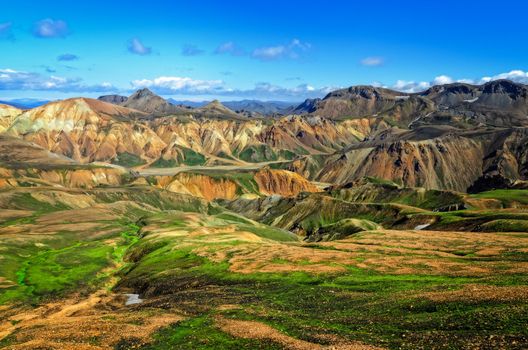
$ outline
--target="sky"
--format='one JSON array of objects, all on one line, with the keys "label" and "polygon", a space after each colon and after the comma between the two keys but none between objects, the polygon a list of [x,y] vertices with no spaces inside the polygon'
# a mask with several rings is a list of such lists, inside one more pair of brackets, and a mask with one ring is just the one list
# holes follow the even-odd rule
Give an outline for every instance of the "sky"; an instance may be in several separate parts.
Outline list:
[{"label": "sky", "polygon": [[503,77],[528,84],[528,31],[527,26],[528,2],[507,0],[427,1],[285,1],[162,1],[158,0],[126,1],[34,1],[4,1],[0,15],[0,100],[25,98],[56,99],[77,96],[95,97],[113,93],[128,95],[138,88],[147,87],[165,97],[195,101],[216,98],[223,100],[251,99],[297,101],[322,96],[332,90],[353,85],[377,85],[410,92],[423,90],[434,84],[458,81],[479,83]]}]

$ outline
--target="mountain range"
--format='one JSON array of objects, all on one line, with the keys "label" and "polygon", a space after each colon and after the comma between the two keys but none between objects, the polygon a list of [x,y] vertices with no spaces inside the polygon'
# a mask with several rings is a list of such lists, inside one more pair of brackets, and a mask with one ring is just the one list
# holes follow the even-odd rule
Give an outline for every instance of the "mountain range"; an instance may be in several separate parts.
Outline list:
[{"label": "mountain range", "polygon": [[335,184],[343,184],[367,176],[383,178],[410,186],[461,191],[480,190],[490,187],[511,187],[520,181],[528,181],[528,87],[505,80],[497,80],[479,86],[459,83],[432,87],[424,92],[408,94],[378,87],[357,86],[332,92],[322,99],[306,101],[293,109],[296,114],[272,119],[259,113],[254,115],[232,110],[217,100],[196,108],[173,104],[147,89],[138,90],[129,97],[103,96],[98,99],[78,98],[52,102],[26,111],[5,106],[1,110],[1,126],[7,134],[36,144],[51,152],[80,163],[103,162],[132,167],[148,167],[163,168],[184,165],[243,165],[274,161],[280,167],[297,173],[310,180]]},{"label": "mountain range", "polygon": [[[179,114],[184,113],[190,108],[198,109],[206,106],[214,101],[201,101],[177,100],[170,98],[162,101],[156,98],[151,91],[147,89],[142,89],[130,96],[114,95],[107,95],[101,96],[97,99],[110,103],[117,104],[155,113],[156,114]],[[257,117],[273,115],[280,115],[287,114],[294,109],[297,104],[295,103],[280,101],[241,100],[239,101],[227,101],[221,102],[225,107],[242,115]],[[156,110],[153,110],[153,106],[149,107],[145,105],[139,107],[138,103],[146,103],[144,102],[137,102],[146,98],[148,99],[150,104],[156,104]]]}]

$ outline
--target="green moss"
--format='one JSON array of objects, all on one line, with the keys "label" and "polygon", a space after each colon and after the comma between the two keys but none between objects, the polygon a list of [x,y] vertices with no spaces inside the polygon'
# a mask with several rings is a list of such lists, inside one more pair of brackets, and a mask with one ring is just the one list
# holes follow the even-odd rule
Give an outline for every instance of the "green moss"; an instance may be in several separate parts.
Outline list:
[{"label": "green moss", "polygon": [[30,210],[35,211],[41,213],[49,212],[57,210],[62,210],[71,209],[63,203],[58,202],[54,204],[51,204],[47,202],[41,201],[32,196],[31,193],[18,193],[11,197],[10,207],[14,209]]},{"label": "green moss", "polygon": [[274,161],[278,159],[277,154],[273,151],[271,147],[265,144],[259,144],[261,145],[251,146],[241,151],[238,158],[247,162],[252,162],[256,163],[268,161]]},{"label": "green moss", "polygon": [[133,167],[145,164],[146,162],[138,156],[134,154],[126,152],[122,153],[119,153],[116,158],[112,159],[112,163],[118,165],[125,167]]},{"label": "green moss", "polygon": [[523,204],[528,204],[528,190],[517,189],[503,189],[501,190],[493,190],[471,195],[471,197],[475,198],[484,199],[495,199],[501,201],[505,206],[509,207],[515,202]]},{"label": "green moss", "polygon": [[481,225],[480,230],[488,232],[528,232],[528,220],[514,220],[501,219],[497,220],[494,220]]},{"label": "green moss", "polygon": [[160,158],[151,164],[152,169],[153,168],[169,168],[176,167],[180,164],[174,159],[170,159]]},{"label": "green moss", "polygon": [[213,350],[230,349],[234,350],[243,349],[283,349],[283,347],[268,341],[256,340],[237,338],[223,332],[216,327],[212,316],[206,315],[202,315],[178,323],[159,332],[155,335],[153,343],[143,348],[144,350],[185,349],[209,349]]}]

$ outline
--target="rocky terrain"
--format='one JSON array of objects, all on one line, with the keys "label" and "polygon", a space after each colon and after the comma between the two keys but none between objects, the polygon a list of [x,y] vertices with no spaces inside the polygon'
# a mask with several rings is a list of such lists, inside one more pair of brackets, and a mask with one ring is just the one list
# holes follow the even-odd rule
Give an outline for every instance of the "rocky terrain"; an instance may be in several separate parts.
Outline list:
[{"label": "rocky terrain", "polygon": [[230,109],[217,100],[194,108],[174,104],[144,88],[127,97],[115,95],[61,100],[26,110],[0,105],[0,349],[458,349],[527,348],[528,311],[528,111],[527,86],[501,80],[478,86],[459,83],[433,87],[423,92],[410,94],[369,86],[351,87],[279,112],[269,106],[241,105],[260,110]]}]

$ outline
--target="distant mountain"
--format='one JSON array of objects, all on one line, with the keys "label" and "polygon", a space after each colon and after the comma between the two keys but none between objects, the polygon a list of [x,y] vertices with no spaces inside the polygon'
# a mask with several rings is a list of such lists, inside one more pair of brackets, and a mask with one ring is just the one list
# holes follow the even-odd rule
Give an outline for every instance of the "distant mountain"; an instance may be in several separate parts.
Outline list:
[{"label": "distant mountain", "polygon": [[233,110],[239,112],[251,112],[258,113],[264,115],[280,114],[284,114],[298,104],[292,102],[276,101],[270,101],[248,100],[243,100],[239,101],[229,101],[223,102],[224,105]]},{"label": "distant mountain", "polygon": [[311,114],[336,120],[365,118],[382,118],[390,124],[402,127],[415,127],[421,125],[442,124],[465,128],[485,125],[506,127],[513,126],[528,126],[528,86],[506,80],[498,80],[489,82],[480,86],[460,83],[435,86],[425,91],[418,93],[406,93],[378,87],[368,86],[356,86],[331,92],[322,99],[307,100],[290,112],[294,114]]},{"label": "distant mountain", "polygon": [[176,100],[172,98],[168,98],[167,101],[173,105],[190,107],[193,108],[198,108],[203,107],[209,103],[209,101],[200,101],[180,100]]},{"label": "distant mountain", "polygon": [[214,100],[204,106],[193,110],[193,114],[202,117],[211,118],[226,119],[247,119],[242,115],[237,113],[227,107],[217,100]]},{"label": "distant mountain", "polygon": [[125,107],[134,109],[156,116],[162,116],[166,115],[187,113],[186,109],[182,107],[173,105],[161,97],[146,88],[137,91],[128,97],[126,101],[120,104]]},{"label": "distant mountain", "polygon": [[30,98],[26,99],[14,99],[6,101],[0,101],[0,104],[3,104],[12,106],[21,109],[29,109],[41,106],[49,102],[48,100],[28,99]]},{"label": "distant mountain", "polygon": [[[248,115],[257,114],[264,116],[275,114],[288,114],[288,111],[293,109],[298,104],[293,102],[275,101],[245,100],[238,101],[225,101],[221,103],[230,109],[239,113]],[[180,105],[195,108],[199,108],[203,107],[209,103],[208,101],[199,101],[177,100],[170,98],[166,100],[175,105]]]},{"label": "distant mountain", "polygon": [[106,95],[98,97],[98,100],[114,104],[121,104],[127,101],[128,99],[128,97],[114,94],[115,95]]},{"label": "distant mountain", "polygon": [[317,110],[317,103],[318,103],[322,100],[319,98],[315,98],[317,99],[306,99],[304,102],[293,108],[288,112],[291,114],[302,114],[311,113]]}]

